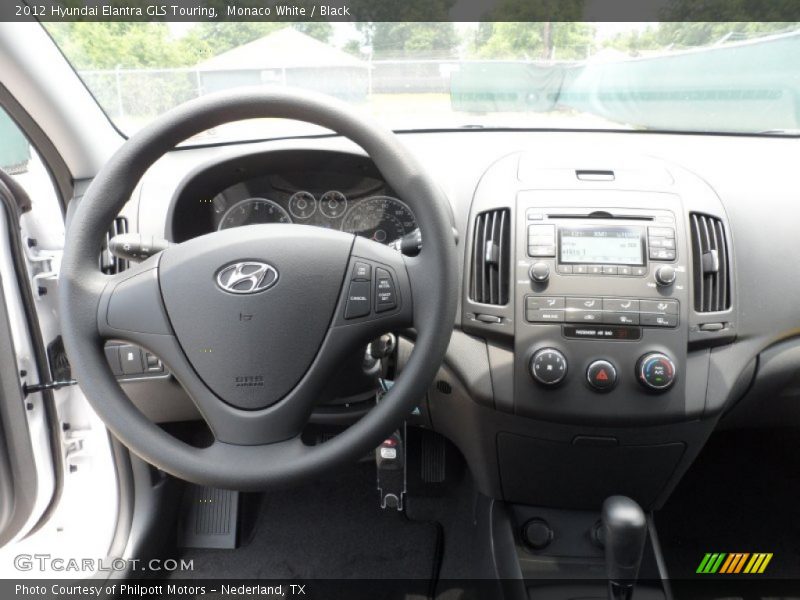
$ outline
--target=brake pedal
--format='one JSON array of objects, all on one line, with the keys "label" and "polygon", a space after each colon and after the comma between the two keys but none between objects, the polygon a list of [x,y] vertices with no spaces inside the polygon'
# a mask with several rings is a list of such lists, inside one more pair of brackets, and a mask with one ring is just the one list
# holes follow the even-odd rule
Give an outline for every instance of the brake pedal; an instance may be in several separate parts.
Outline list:
[{"label": "brake pedal", "polygon": [[194,548],[233,549],[237,547],[237,523],[239,507],[239,492],[203,486],[192,485],[185,491],[178,527],[178,547]]},{"label": "brake pedal", "polygon": [[406,492],[406,461],[405,438],[405,423],[402,428],[391,435],[375,450],[377,481],[377,488],[380,494],[380,505],[382,509],[389,509],[393,508],[399,511],[403,511]]}]

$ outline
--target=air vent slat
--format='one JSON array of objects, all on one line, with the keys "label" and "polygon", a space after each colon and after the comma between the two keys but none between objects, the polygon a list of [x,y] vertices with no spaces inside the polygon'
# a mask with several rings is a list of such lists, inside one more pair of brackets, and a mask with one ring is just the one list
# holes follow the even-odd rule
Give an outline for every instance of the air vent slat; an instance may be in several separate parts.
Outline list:
[{"label": "air vent slat", "polygon": [[717,312],[729,309],[731,304],[730,281],[730,261],[724,226],[721,220],[715,217],[692,212],[690,219],[692,242],[695,311],[700,312]]},{"label": "air vent slat", "polygon": [[510,212],[507,208],[481,213],[476,217],[474,225],[473,242],[470,276],[470,299],[479,303],[497,305],[506,305],[509,300],[509,275],[511,247]]}]

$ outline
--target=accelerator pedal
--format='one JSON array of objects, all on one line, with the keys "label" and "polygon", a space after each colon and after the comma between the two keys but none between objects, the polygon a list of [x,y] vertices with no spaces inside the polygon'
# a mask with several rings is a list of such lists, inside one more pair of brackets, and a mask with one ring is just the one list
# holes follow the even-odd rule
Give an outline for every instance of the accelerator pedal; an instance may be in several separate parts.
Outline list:
[{"label": "accelerator pedal", "polygon": [[183,499],[178,526],[178,547],[195,548],[235,549],[237,545],[237,522],[239,510],[239,492],[203,486],[190,485],[186,490]]}]

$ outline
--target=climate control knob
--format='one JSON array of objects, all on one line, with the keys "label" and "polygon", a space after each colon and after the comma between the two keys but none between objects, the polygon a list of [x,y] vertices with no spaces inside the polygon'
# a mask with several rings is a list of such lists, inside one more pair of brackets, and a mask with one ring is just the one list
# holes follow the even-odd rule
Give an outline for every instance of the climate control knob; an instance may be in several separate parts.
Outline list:
[{"label": "climate control knob", "polygon": [[637,364],[637,376],[641,384],[648,389],[659,392],[667,390],[674,382],[676,375],[676,370],[673,362],[666,354],[655,352],[644,355]]},{"label": "climate control knob", "polygon": [[539,383],[546,386],[554,386],[560,383],[566,375],[568,366],[566,358],[559,350],[552,348],[544,348],[537,351],[530,360],[530,371],[533,378]]}]

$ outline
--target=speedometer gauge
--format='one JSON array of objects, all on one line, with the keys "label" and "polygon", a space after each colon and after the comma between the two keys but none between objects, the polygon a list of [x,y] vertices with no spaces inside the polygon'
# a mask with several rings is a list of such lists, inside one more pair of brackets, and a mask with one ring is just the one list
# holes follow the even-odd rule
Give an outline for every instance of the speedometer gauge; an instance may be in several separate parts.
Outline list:
[{"label": "speedometer gauge", "polygon": [[225,212],[219,223],[218,229],[220,230],[252,224],[279,223],[291,223],[291,219],[287,211],[275,202],[265,198],[249,198],[236,203]]},{"label": "speedometer gauge", "polygon": [[373,196],[355,204],[343,219],[342,230],[346,232],[369,238],[380,243],[387,244],[399,239],[416,228],[416,222],[413,214],[408,206],[398,199],[387,196]]}]

